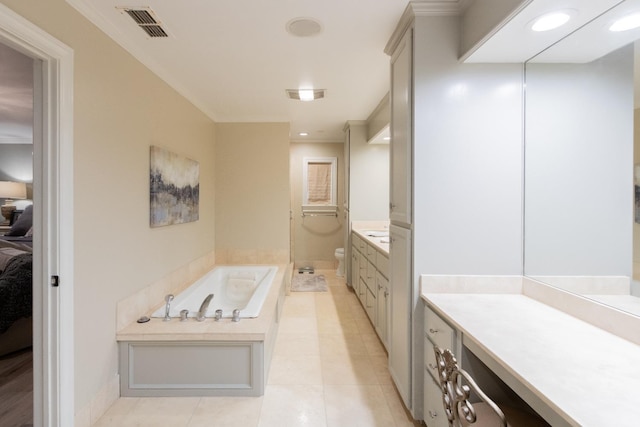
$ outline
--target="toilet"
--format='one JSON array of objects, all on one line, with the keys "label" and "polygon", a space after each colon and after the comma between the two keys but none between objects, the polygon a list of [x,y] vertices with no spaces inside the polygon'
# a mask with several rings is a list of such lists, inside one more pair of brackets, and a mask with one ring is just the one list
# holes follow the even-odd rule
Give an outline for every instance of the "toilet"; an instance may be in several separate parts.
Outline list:
[{"label": "toilet", "polygon": [[344,248],[337,248],[335,251],[335,257],[338,261],[338,267],[336,273],[337,277],[343,277],[344,275]]}]

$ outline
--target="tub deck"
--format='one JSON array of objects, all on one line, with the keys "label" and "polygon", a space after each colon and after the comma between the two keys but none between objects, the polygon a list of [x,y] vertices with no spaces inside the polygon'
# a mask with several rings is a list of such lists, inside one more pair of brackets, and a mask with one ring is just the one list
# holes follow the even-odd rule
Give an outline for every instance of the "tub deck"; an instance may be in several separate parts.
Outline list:
[{"label": "tub deck", "polygon": [[168,322],[155,318],[144,324],[133,323],[118,332],[116,338],[119,344],[121,396],[258,396],[263,394],[280,318],[288,275],[291,275],[291,265],[277,265],[278,269],[259,316],[255,318],[243,318],[237,323],[228,318],[216,321],[210,317],[199,323],[193,317],[183,322],[175,318]]}]

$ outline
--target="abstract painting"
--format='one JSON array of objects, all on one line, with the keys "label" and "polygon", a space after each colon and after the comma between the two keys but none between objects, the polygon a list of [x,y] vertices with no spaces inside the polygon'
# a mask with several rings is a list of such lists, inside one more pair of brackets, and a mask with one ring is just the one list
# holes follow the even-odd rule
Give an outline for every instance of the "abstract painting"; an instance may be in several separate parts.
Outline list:
[{"label": "abstract painting", "polygon": [[199,220],[199,163],[195,161],[171,152],[161,147],[150,146],[150,227],[158,227],[195,221]]}]

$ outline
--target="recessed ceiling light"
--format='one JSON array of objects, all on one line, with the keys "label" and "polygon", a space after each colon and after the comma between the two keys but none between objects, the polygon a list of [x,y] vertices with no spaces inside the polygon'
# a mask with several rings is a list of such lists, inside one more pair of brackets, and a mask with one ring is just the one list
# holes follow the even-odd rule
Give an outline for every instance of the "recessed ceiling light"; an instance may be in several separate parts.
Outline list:
[{"label": "recessed ceiling light", "polygon": [[299,17],[291,20],[286,24],[286,30],[291,34],[298,37],[309,37],[314,36],[318,34],[322,31],[322,25],[316,20],[312,18]]},{"label": "recessed ceiling light", "polygon": [[640,13],[636,13],[629,15],[625,16],[615,21],[609,28],[610,31],[615,32],[619,32],[631,30],[640,27]]},{"label": "recessed ceiling light", "polygon": [[536,32],[540,32],[549,31],[560,27],[567,23],[572,17],[576,12],[572,10],[562,10],[560,11],[551,12],[540,16],[533,21],[531,25],[531,29]]},{"label": "recessed ceiling light", "polygon": [[302,136],[307,136],[309,135],[308,132],[301,132],[297,135]]},{"label": "recessed ceiling light", "polygon": [[312,101],[318,99],[325,98],[326,89],[286,89],[286,92],[289,98],[297,100],[306,101]]}]

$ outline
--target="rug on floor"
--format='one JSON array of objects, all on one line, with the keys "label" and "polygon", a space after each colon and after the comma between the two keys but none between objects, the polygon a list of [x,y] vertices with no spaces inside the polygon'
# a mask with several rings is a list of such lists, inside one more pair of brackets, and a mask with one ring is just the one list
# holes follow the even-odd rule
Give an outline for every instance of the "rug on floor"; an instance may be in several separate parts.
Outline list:
[{"label": "rug on floor", "polygon": [[324,292],[328,291],[328,286],[326,281],[324,275],[302,274],[295,274],[292,280],[291,287],[291,291],[304,292]]}]

